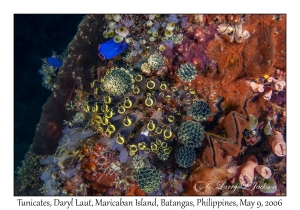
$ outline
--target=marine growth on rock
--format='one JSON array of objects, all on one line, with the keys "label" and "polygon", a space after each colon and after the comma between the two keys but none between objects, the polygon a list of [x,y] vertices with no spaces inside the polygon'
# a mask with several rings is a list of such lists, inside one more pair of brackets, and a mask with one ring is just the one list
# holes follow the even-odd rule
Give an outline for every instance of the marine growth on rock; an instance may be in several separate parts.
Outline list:
[{"label": "marine growth on rock", "polygon": [[[106,15],[87,15],[78,26],[77,34],[68,46],[68,55],[61,58],[61,67],[50,66],[44,59],[40,72],[43,76],[43,86],[54,91],[44,106],[40,121],[37,126],[33,142],[22,166],[18,171],[16,195],[70,195],[77,196],[170,195],[286,195],[286,98],[286,60],[285,55],[286,15],[250,15],[167,14],[157,15],[110,14]],[[255,184],[272,186],[273,190],[251,190]],[[229,187],[222,189],[218,188],[218,183],[226,183]],[[109,56],[100,56],[105,51]],[[229,190],[237,186],[236,191]],[[106,47],[101,49],[103,42]]]}]

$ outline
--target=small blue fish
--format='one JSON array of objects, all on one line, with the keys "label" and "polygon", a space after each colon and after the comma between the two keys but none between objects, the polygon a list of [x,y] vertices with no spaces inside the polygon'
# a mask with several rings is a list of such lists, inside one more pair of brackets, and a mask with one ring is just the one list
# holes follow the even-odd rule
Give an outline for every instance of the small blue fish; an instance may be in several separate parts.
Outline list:
[{"label": "small blue fish", "polygon": [[103,59],[110,59],[116,56],[124,51],[128,48],[128,44],[124,43],[125,42],[117,43],[113,41],[115,40],[111,39],[106,42],[102,44],[99,44],[98,50],[99,52],[99,56]]},{"label": "small blue fish", "polygon": [[57,58],[53,57],[49,57],[48,59],[47,57],[47,61],[48,65],[50,65],[57,68],[60,68],[62,64],[60,60]]}]

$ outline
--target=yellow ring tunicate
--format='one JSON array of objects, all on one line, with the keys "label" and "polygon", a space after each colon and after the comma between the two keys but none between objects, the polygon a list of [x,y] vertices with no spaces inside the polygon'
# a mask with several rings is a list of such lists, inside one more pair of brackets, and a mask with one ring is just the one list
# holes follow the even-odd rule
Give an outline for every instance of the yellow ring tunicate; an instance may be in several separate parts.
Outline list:
[{"label": "yellow ring tunicate", "polygon": [[121,145],[123,145],[125,141],[124,137],[121,136],[119,132],[117,135],[116,142]]},{"label": "yellow ring tunicate", "polygon": [[152,151],[158,150],[157,149],[157,145],[155,143],[151,142],[151,147],[150,147]]},{"label": "yellow ring tunicate", "polygon": [[98,88],[95,88],[94,90],[94,94],[98,94]]},{"label": "yellow ring tunicate", "polygon": [[178,90],[178,88],[177,87],[173,87],[170,89],[174,92]]},{"label": "yellow ring tunicate", "polygon": [[162,129],[159,127],[158,126],[155,130],[155,133],[158,134],[162,133]]},{"label": "yellow ring tunicate", "polygon": [[101,118],[101,124],[104,125],[108,125],[108,121],[109,122],[107,118],[103,116],[103,118]]},{"label": "yellow ring tunicate", "polygon": [[163,150],[165,154],[170,154],[172,150],[172,149],[173,148],[170,147],[166,148]]},{"label": "yellow ring tunicate", "polygon": [[127,116],[126,115],[123,121],[123,124],[126,126],[130,126],[132,124],[132,120]]},{"label": "yellow ring tunicate", "polygon": [[98,106],[96,102],[93,107],[92,105],[92,112],[97,112],[98,110]]},{"label": "yellow ring tunicate", "polygon": [[111,103],[111,99],[110,95],[106,95],[104,98],[104,101],[106,104],[110,104]]},{"label": "yellow ring tunicate", "polygon": [[126,97],[123,104],[125,108],[129,108],[133,105],[132,104],[131,100],[127,97]]},{"label": "yellow ring tunicate", "polygon": [[100,124],[101,122],[102,121],[100,116],[96,115],[93,117],[93,122],[97,124]]},{"label": "yellow ring tunicate", "polygon": [[152,89],[156,88],[155,87],[155,82],[151,80],[148,80],[146,84],[146,87],[151,90]]},{"label": "yellow ring tunicate", "polygon": [[156,145],[158,145],[158,146],[162,144],[161,140],[157,139],[156,140]]},{"label": "yellow ring tunicate", "polygon": [[90,110],[90,108],[87,104],[83,106],[83,110],[86,112],[89,112]]},{"label": "yellow ring tunicate", "polygon": [[146,146],[145,142],[140,142],[142,143],[138,143],[138,149],[143,150],[145,150]]},{"label": "yellow ring tunicate", "polygon": [[106,118],[110,118],[114,116],[114,113],[112,109],[109,109],[106,113],[105,111],[105,116]]},{"label": "yellow ring tunicate", "polygon": [[137,152],[138,148],[136,145],[132,144],[133,145],[129,145],[130,153],[134,153]]},{"label": "yellow ring tunicate", "polygon": [[138,86],[134,86],[133,91],[134,94],[136,95],[140,93],[140,90]]},{"label": "yellow ring tunicate", "polygon": [[114,125],[110,124],[107,128],[106,130],[111,133],[115,132],[116,128]]},{"label": "yellow ring tunicate", "polygon": [[101,107],[101,111],[103,112],[107,112],[108,110],[108,106],[105,104],[104,103]]},{"label": "yellow ring tunicate", "polygon": [[145,101],[145,105],[150,107],[151,106],[152,106],[154,102],[153,101],[151,98],[147,98]]},{"label": "yellow ring tunicate", "polygon": [[141,82],[143,78],[140,74],[135,74],[134,78],[136,82]]},{"label": "yellow ring tunicate", "polygon": [[167,89],[167,85],[163,82],[161,82],[160,87],[161,90],[166,90]]},{"label": "yellow ring tunicate", "polygon": [[105,91],[104,88],[103,83],[101,83],[100,88],[103,92]]},{"label": "yellow ring tunicate", "polygon": [[168,127],[167,127],[163,134],[165,140],[173,136],[171,135],[173,134],[171,130],[170,131],[170,126],[168,130]]},{"label": "yellow ring tunicate", "polygon": [[197,92],[193,89],[191,89],[189,93],[191,94],[195,94]]},{"label": "yellow ring tunicate", "polygon": [[95,84],[95,80],[96,81],[95,79],[92,83],[89,84],[91,84],[91,88],[94,88]]},{"label": "yellow ring tunicate", "polygon": [[162,148],[167,148],[167,146],[168,146],[166,142],[162,142],[161,145]]},{"label": "yellow ring tunicate", "polygon": [[118,113],[121,114],[125,113],[126,110],[125,107],[120,104],[119,103],[118,109]]},{"label": "yellow ring tunicate", "polygon": [[173,122],[175,120],[174,116],[170,115],[168,116],[167,117],[167,118],[169,122]]},{"label": "yellow ring tunicate", "polygon": [[155,128],[156,127],[153,121],[151,119],[147,125],[147,129],[150,131],[153,131]]}]

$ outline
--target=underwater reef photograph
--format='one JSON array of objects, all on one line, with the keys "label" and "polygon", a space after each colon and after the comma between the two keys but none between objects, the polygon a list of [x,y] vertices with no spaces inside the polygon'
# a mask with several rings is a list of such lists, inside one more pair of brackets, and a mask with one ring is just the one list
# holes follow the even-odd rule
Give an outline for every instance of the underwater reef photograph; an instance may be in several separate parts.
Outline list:
[{"label": "underwater reef photograph", "polygon": [[[14,196],[206,196],[286,196],[286,14],[150,14],[26,15],[14,15],[15,62],[15,78],[14,165]],[[38,66],[29,70],[38,80],[32,79],[24,69],[34,63]],[[21,82],[25,81],[31,85],[31,96],[27,95],[28,91]],[[24,48],[27,41],[28,53],[18,52],[17,48]],[[30,101],[32,106],[24,105]]]}]

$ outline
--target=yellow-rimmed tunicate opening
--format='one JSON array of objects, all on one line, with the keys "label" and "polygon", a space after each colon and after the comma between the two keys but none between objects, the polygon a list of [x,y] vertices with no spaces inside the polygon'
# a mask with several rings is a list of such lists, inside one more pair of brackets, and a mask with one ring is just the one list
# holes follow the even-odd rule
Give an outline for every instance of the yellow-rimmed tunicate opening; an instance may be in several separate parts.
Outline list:
[{"label": "yellow-rimmed tunicate opening", "polygon": [[167,85],[163,82],[161,82],[160,87],[161,90],[166,90],[167,89]]},{"label": "yellow-rimmed tunicate opening", "polygon": [[97,112],[98,110],[98,104],[96,102],[93,107],[92,105],[92,112]]},{"label": "yellow-rimmed tunicate opening", "polygon": [[168,144],[165,142],[161,142],[161,147],[163,148],[167,148]]},{"label": "yellow-rimmed tunicate opening", "polygon": [[109,136],[116,131],[116,128],[113,124],[109,123],[108,127],[106,129],[105,133]]},{"label": "yellow-rimmed tunicate opening", "polygon": [[174,122],[175,118],[174,116],[170,115],[168,115],[167,118],[170,123]]},{"label": "yellow-rimmed tunicate opening", "polygon": [[132,106],[132,102],[129,97],[126,97],[123,103],[123,106],[126,108],[130,108]]},{"label": "yellow-rimmed tunicate opening", "polygon": [[151,141],[151,146],[150,147],[152,151],[156,151],[158,148],[157,144],[156,144],[152,142]]},{"label": "yellow-rimmed tunicate opening", "polygon": [[134,86],[133,91],[134,94],[136,95],[140,93],[140,88],[138,86]]},{"label": "yellow-rimmed tunicate opening", "polygon": [[137,73],[137,74],[134,75],[134,80],[137,82],[141,82],[143,79],[142,75],[141,75]]},{"label": "yellow-rimmed tunicate opening", "polygon": [[130,126],[132,124],[132,120],[127,116],[126,115],[123,121],[123,125],[126,126]]},{"label": "yellow-rimmed tunicate opening", "polygon": [[148,148],[146,147],[144,151],[147,153],[151,152],[150,148]]},{"label": "yellow-rimmed tunicate opening", "polygon": [[122,104],[118,104],[118,113],[121,114],[125,113],[126,109],[125,108]]},{"label": "yellow-rimmed tunicate opening", "polygon": [[187,100],[186,99],[185,104],[188,105],[192,104],[192,101],[191,100]]},{"label": "yellow-rimmed tunicate opening", "polygon": [[162,133],[162,129],[160,127],[156,127],[155,132],[155,134],[161,134]]},{"label": "yellow-rimmed tunicate opening", "polygon": [[116,142],[121,145],[123,145],[125,141],[125,138],[120,135],[120,133],[118,133],[116,138]]},{"label": "yellow-rimmed tunicate opening", "polygon": [[143,150],[145,150],[146,146],[145,142],[140,142],[142,143],[138,143],[138,149]]},{"label": "yellow-rimmed tunicate opening", "polygon": [[156,126],[154,122],[152,121],[154,120],[150,120],[148,124],[147,123],[147,128],[149,131],[153,131],[154,130]]},{"label": "yellow-rimmed tunicate opening", "polygon": [[95,80],[91,83],[89,84],[91,84],[91,88],[94,88],[96,80]]},{"label": "yellow-rimmed tunicate opening", "polygon": [[101,107],[101,111],[105,113],[106,112],[108,111],[108,106],[105,104],[104,103]]},{"label": "yellow-rimmed tunicate opening", "polygon": [[190,94],[194,95],[196,93],[195,89],[191,89],[189,92]]},{"label": "yellow-rimmed tunicate opening", "polygon": [[156,139],[156,145],[161,146],[162,141],[160,139]]},{"label": "yellow-rimmed tunicate opening", "polygon": [[170,95],[166,95],[165,99],[166,97],[166,100],[171,100],[172,96]]},{"label": "yellow-rimmed tunicate opening", "polygon": [[128,145],[129,149],[129,153],[131,157],[132,156],[137,152],[138,148],[136,145],[132,144],[133,145]]},{"label": "yellow-rimmed tunicate opening", "polygon": [[184,86],[184,90],[187,91],[189,89],[188,86]]},{"label": "yellow-rimmed tunicate opening", "polygon": [[167,126],[163,133],[164,139],[166,140],[170,138],[171,138],[173,133],[172,134],[171,127],[169,126]]},{"label": "yellow-rimmed tunicate opening", "polygon": [[92,122],[96,124],[100,124],[102,121],[101,117],[100,116],[95,114],[92,119]]},{"label": "yellow-rimmed tunicate opening", "polygon": [[110,95],[106,95],[104,98],[104,102],[107,104],[110,104],[112,100],[111,99]]},{"label": "yellow-rimmed tunicate opening", "polygon": [[105,111],[105,116],[106,118],[110,118],[114,116],[115,113],[114,113],[112,109],[109,109],[106,113]]},{"label": "yellow-rimmed tunicate opening", "polygon": [[168,148],[164,148],[163,151],[165,154],[170,154],[172,150],[172,147],[166,147]]},{"label": "yellow-rimmed tunicate opening", "polygon": [[108,125],[109,121],[107,120],[109,119],[103,116],[101,119],[101,124],[104,125]]},{"label": "yellow-rimmed tunicate opening", "polygon": [[178,88],[176,87],[171,87],[171,90],[174,92],[178,90]]},{"label": "yellow-rimmed tunicate opening", "polygon": [[154,104],[154,100],[152,99],[150,94],[147,94],[147,98],[145,100],[145,105],[149,107],[153,105]]},{"label": "yellow-rimmed tunicate opening", "polygon": [[86,104],[85,102],[85,105],[84,103],[82,107],[85,112],[89,112],[90,111],[90,107],[87,102]]},{"label": "yellow-rimmed tunicate opening", "polygon": [[105,90],[103,84],[104,83],[101,83],[100,88],[104,93]]},{"label": "yellow-rimmed tunicate opening", "polygon": [[146,81],[146,86],[149,90],[150,88],[150,90],[155,88],[155,82],[152,80],[148,78]]},{"label": "yellow-rimmed tunicate opening", "polygon": [[96,88],[95,87],[94,92],[95,95],[98,94],[98,88]]}]

